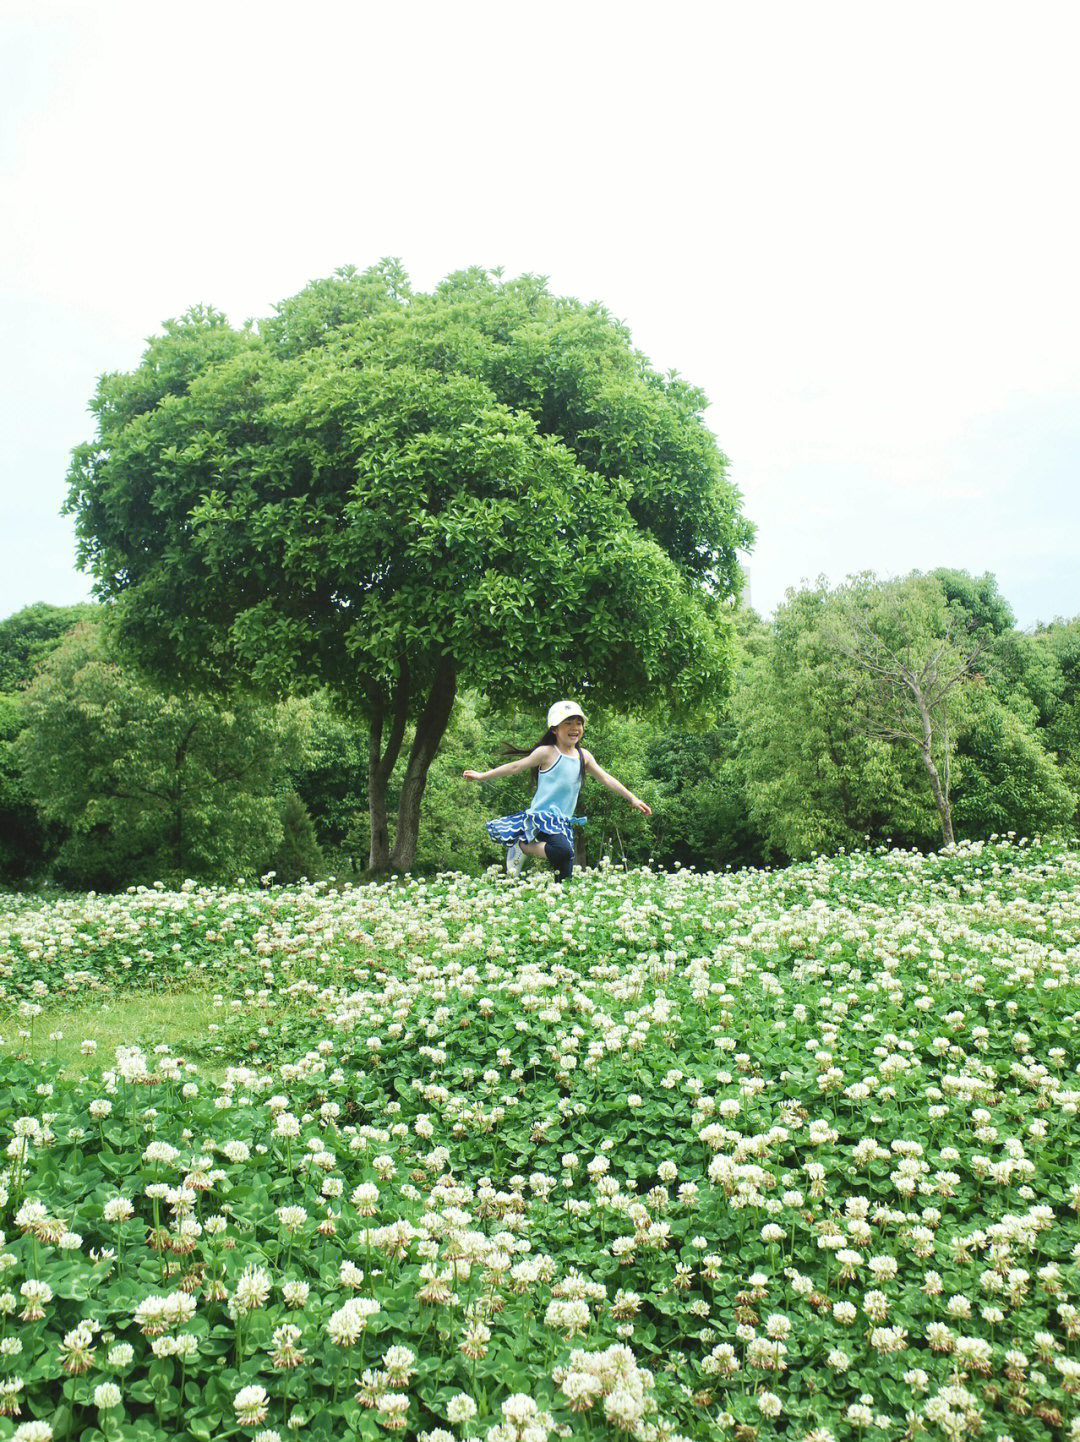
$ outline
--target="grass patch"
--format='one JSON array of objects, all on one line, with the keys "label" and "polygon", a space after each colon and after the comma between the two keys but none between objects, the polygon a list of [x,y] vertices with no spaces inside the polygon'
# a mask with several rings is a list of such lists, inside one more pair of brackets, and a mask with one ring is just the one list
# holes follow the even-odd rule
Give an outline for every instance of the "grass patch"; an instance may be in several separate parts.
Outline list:
[{"label": "grass patch", "polygon": [[[0,1045],[8,1053],[32,1060],[50,1060],[74,1078],[98,1073],[112,1062],[117,1046],[137,1046],[150,1053],[157,1046],[167,1046],[173,1056],[198,1058],[202,1073],[214,1078],[225,1070],[225,1059],[212,1056],[213,1034],[208,1029],[220,1015],[205,990],[193,990],[162,995],[105,996],[91,1009],[83,1005],[53,1006],[31,1021],[9,1019],[0,1029]],[[95,1052],[87,1054],[82,1049],[85,1042],[96,1042]]]}]

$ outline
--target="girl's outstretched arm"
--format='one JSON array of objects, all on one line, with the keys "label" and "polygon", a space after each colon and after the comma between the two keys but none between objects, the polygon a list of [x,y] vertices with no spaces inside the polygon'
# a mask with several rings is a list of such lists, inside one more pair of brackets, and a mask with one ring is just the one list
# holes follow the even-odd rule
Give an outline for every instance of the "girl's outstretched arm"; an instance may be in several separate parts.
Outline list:
[{"label": "girl's outstretched arm", "polygon": [[582,748],[585,759],[585,768],[588,773],[596,778],[609,789],[626,799],[632,807],[647,816],[652,814],[651,808],[599,765],[590,752]]},{"label": "girl's outstretched arm", "polygon": [[485,771],[465,770],[462,774],[464,780],[484,781],[514,774],[535,767],[545,767],[551,763],[551,752],[556,748],[546,745],[535,748],[529,755],[515,758],[508,762]]}]

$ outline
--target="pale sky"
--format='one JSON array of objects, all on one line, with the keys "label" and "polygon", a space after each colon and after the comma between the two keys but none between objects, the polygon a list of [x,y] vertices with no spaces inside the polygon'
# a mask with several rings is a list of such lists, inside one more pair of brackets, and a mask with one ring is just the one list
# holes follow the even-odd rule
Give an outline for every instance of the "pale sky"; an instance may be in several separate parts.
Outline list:
[{"label": "pale sky", "polygon": [[659,369],[676,368],[711,398],[708,415],[759,535],[749,562],[752,604],[766,615],[803,579],[948,567],[994,573],[1021,626],[1080,613],[1080,7],[1074,3],[903,3],[743,0],[642,6],[589,0],[267,4],[0,0],[0,281],[3,309],[0,444],[0,617],[39,599],[62,605],[89,596],[89,581],[75,571],[71,523],[59,517],[71,447],[94,434],[87,404],[100,373],[136,367],[148,336],[196,302],[215,305],[237,325],[338,267],[399,255],[418,290],[472,263],[548,276],[552,291],[605,303]]}]

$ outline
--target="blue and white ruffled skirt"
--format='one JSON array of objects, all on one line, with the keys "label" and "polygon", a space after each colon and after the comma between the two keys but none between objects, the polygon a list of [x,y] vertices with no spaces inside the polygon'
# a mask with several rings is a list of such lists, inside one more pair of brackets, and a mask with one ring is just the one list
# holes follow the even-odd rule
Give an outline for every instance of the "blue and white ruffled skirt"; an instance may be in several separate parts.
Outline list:
[{"label": "blue and white ruffled skirt", "polygon": [[574,817],[570,818],[548,810],[534,811],[526,810],[489,821],[485,824],[492,840],[508,847],[516,843],[534,841],[538,833],[564,837],[570,845],[574,845],[573,826],[585,824],[585,818]]}]

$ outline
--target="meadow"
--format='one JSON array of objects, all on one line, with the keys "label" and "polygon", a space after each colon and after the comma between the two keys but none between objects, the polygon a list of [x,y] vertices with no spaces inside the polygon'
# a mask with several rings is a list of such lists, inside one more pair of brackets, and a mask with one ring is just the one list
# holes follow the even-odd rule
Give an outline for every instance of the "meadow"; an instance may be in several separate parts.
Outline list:
[{"label": "meadow", "polygon": [[1080,848],[1005,837],[926,855],[879,848],[771,871],[661,874],[602,865],[559,890],[539,868],[518,879],[450,875],[364,886],[134,888],[122,896],[0,897],[0,1440],[421,1438],[423,1442],[541,1442],[553,1438],[832,1440],[1080,1439]]}]

